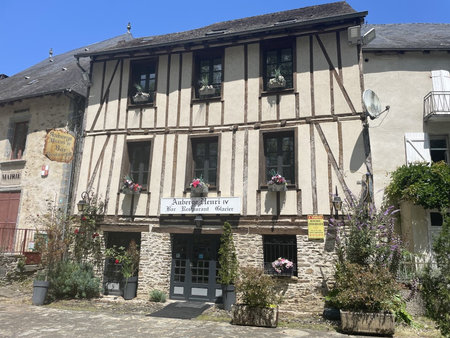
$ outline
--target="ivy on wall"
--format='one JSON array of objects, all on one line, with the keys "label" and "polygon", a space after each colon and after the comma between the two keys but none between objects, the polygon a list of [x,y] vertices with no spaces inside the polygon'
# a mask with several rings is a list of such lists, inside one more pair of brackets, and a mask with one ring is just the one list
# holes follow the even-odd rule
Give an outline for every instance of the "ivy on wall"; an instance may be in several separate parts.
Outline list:
[{"label": "ivy on wall", "polygon": [[426,209],[433,209],[444,210],[450,206],[450,167],[444,162],[433,163],[430,167],[427,163],[416,163],[402,166],[398,168],[390,174],[391,178],[391,182],[387,187],[385,193],[388,200],[391,204],[398,205],[400,201],[409,201]]}]

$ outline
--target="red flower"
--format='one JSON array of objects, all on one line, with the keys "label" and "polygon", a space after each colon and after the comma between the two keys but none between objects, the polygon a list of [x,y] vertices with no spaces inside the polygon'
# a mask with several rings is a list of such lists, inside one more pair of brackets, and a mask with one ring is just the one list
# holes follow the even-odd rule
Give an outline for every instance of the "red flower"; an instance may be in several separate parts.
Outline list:
[{"label": "red flower", "polygon": [[200,183],[200,180],[199,179],[195,179],[194,181],[193,179],[192,185],[195,189]]},{"label": "red flower", "polygon": [[93,239],[94,237],[94,239],[100,235],[98,233],[94,233],[92,236]]},{"label": "red flower", "polygon": [[117,258],[115,261],[115,264],[119,264],[119,260]]},{"label": "red flower", "polygon": [[82,221],[86,221],[87,219],[84,215],[82,218]]},{"label": "red flower", "polygon": [[74,233],[77,234],[79,233],[79,229],[78,228],[74,230]]}]

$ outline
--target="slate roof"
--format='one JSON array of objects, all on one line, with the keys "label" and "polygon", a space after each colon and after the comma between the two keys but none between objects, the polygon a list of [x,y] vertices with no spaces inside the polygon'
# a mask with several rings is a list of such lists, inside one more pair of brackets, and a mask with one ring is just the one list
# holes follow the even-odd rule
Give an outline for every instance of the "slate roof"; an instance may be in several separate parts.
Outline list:
[{"label": "slate roof", "polygon": [[239,19],[217,23],[200,28],[187,31],[163,35],[144,37],[121,43],[113,47],[106,48],[100,51],[94,52],[80,53],[80,56],[92,56],[106,54],[111,54],[115,52],[131,51],[146,48],[154,48],[171,45],[172,46],[179,44],[206,42],[212,40],[231,38],[235,38],[241,35],[255,34],[316,24],[338,22],[341,20],[363,18],[368,12],[357,12],[349,5],[345,1],[337,2],[284,11]]},{"label": "slate roof", "polygon": [[[48,58],[33,66],[12,76],[0,80],[0,103],[38,96],[70,90],[82,96],[86,97],[87,93],[87,82],[83,80],[81,69],[77,66],[76,61],[75,54],[88,50],[93,51],[116,45],[119,41],[129,41],[133,39],[132,35],[128,33],[100,42],[96,43],[61,54],[52,57],[53,62],[50,62]],[[85,70],[89,71],[90,59],[84,58],[80,60],[80,64]]]},{"label": "slate roof", "polygon": [[408,24],[375,24],[363,25],[362,30],[363,34],[372,28],[375,28],[376,38],[370,43],[363,47],[364,51],[396,50],[400,51],[415,50],[450,50],[450,24],[420,23],[412,23]]}]

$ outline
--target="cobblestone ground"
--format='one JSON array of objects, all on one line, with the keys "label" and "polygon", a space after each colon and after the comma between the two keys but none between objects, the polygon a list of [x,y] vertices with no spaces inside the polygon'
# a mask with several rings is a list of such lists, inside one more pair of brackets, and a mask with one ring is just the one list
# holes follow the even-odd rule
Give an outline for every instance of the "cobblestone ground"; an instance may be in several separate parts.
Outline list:
[{"label": "cobblestone ground", "polygon": [[[231,325],[226,322],[218,322],[195,320],[188,320],[148,317],[148,312],[142,310],[135,312],[122,313],[119,309],[123,309],[123,304],[116,303],[118,311],[110,311],[115,303],[104,301],[102,306],[87,302],[79,302],[77,309],[67,309],[50,306],[31,306],[31,293],[25,293],[21,290],[0,287],[0,337],[154,337],[306,337],[330,337],[346,336],[335,332],[321,332],[317,331],[281,328],[272,329]],[[138,308],[144,308],[146,303],[135,302],[134,305]],[[133,303],[126,302],[127,307]]]}]

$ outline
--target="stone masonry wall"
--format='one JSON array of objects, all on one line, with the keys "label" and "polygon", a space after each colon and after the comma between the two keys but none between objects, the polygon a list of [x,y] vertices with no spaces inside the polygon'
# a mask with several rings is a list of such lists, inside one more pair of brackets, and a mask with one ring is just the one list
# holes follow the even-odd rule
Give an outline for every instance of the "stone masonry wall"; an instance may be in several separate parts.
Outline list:
[{"label": "stone masonry wall", "polygon": [[139,275],[137,296],[144,299],[148,299],[150,291],[156,289],[163,291],[168,295],[170,286],[171,258],[171,238],[169,233],[142,232],[141,241]]},{"label": "stone masonry wall", "polygon": [[[313,241],[309,240],[307,235],[297,235],[297,249],[298,277],[274,277],[284,294],[283,302],[280,306],[280,311],[290,312],[292,311],[297,314],[320,313],[323,311],[324,301],[324,295],[327,289],[327,285],[332,277],[335,258],[334,252],[328,252],[325,248],[325,242],[316,240]],[[263,266],[263,242],[262,235],[257,235],[251,234],[247,235],[233,234],[240,267],[247,266]]]}]

